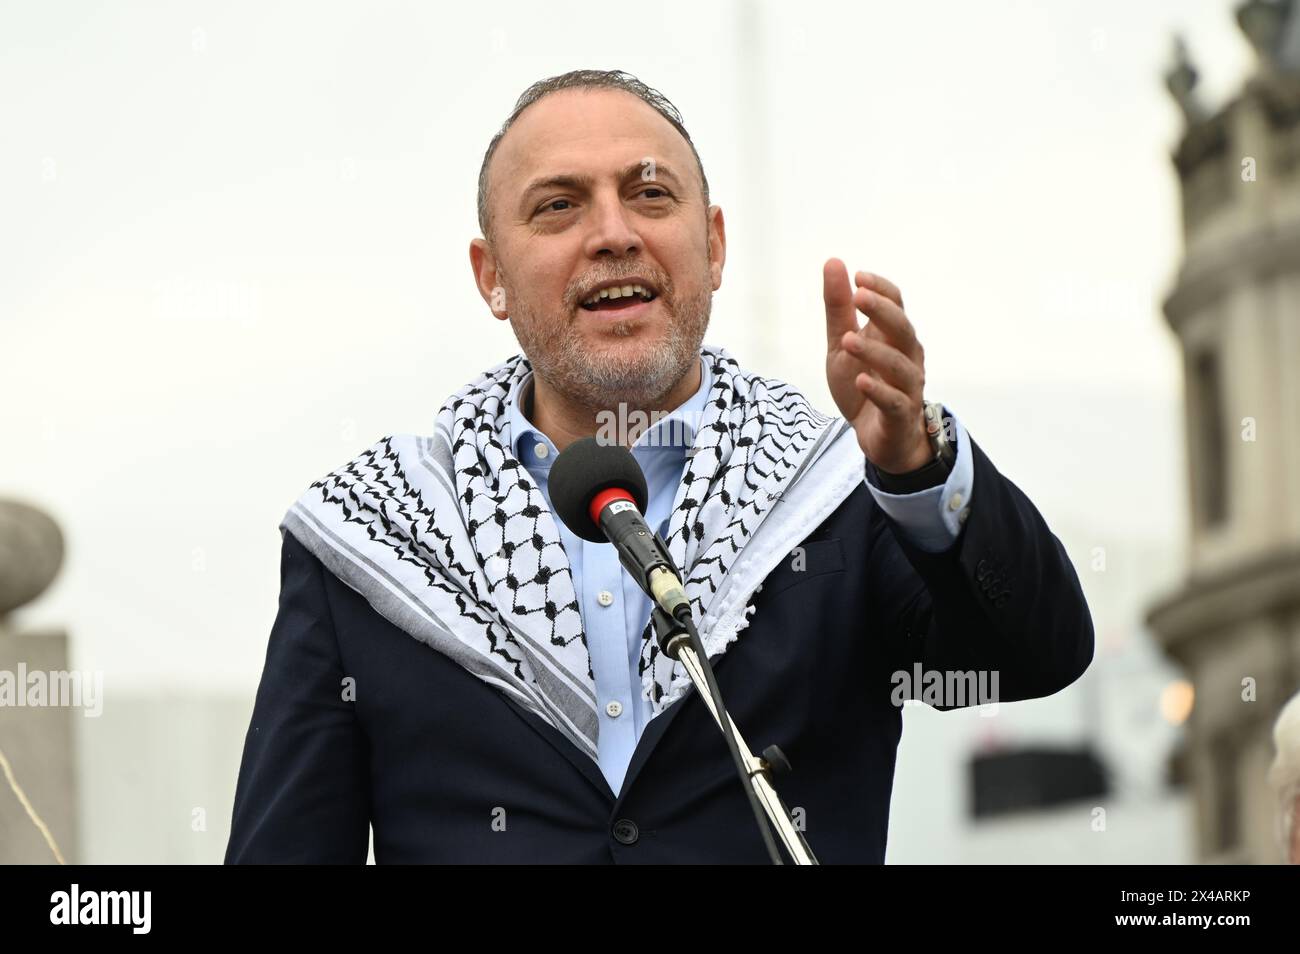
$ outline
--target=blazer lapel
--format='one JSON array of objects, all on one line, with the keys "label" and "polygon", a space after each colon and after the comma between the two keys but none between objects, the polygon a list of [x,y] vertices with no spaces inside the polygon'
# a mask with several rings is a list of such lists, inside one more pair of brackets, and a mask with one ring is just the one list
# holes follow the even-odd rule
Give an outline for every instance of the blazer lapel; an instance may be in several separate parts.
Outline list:
[{"label": "blazer lapel", "polygon": [[688,702],[697,694],[689,690],[666,709],[647,723],[634,751],[618,797],[619,803],[630,790],[645,764],[672,722]]},{"label": "blazer lapel", "polygon": [[[619,796],[620,801],[630,790],[634,782],[675,719],[687,705],[704,705],[703,701],[699,699],[692,683],[679,697],[657,716],[651,719],[645,727],[634,751]],[[725,658],[723,652],[710,657],[710,663],[716,673]],[[710,713],[709,718],[710,725],[717,729],[717,724]],[[723,696],[724,705],[728,702],[725,690]]]},{"label": "blazer lapel", "polygon": [[517,714],[544,739],[577,768],[584,777],[612,804],[616,801],[616,797],[596,762],[555,728],[521,706],[503,693],[497,693]]}]

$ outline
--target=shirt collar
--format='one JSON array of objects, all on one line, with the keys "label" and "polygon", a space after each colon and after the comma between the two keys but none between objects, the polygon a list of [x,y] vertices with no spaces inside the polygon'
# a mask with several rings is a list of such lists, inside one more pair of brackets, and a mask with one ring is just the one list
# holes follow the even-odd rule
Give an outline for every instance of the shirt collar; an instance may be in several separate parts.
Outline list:
[{"label": "shirt collar", "polygon": [[[712,383],[712,374],[708,362],[701,357],[701,381],[698,390],[677,408],[657,421],[640,435],[632,450],[653,449],[671,449],[684,456],[686,451],[693,443]],[[511,449],[516,459],[528,466],[540,466],[548,468],[557,453],[554,444],[527,419],[523,412],[521,399],[532,388],[533,372],[529,371],[512,388],[506,399]]]}]

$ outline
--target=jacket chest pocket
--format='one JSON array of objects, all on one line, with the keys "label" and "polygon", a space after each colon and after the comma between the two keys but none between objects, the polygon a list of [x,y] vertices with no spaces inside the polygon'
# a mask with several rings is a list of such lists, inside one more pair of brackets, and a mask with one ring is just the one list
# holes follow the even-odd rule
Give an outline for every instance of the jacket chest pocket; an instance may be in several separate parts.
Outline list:
[{"label": "jacket chest pocket", "polygon": [[805,581],[844,572],[844,554],[840,537],[805,541],[787,553],[765,579],[758,596],[765,600]]}]

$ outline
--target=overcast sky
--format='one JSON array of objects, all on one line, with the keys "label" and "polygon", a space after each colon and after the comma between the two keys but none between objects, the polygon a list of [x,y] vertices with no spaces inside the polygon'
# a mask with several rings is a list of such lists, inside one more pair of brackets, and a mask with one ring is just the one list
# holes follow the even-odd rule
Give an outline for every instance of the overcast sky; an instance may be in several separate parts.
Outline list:
[{"label": "overcast sky", "polygon": [[0,16],[0,492],[47,507],[67,531],[68,558],[58,584],[20,619],[70,627],[78,666],[105,670],[106,685],[255,687],[277,601],[280,517],[307,485],[387,433],[428,433],[446,395],[517,350],[508,326],[493,320],[474,288],[468,263],[477,171],[488,140],[531,81],[578,67],[623,68],[662,90],[682,110],[728,222],[729,256],[708,337],[760,372],[794,382],[827,411],[820,264],[832,255],[894,279],[926,347],[928,394],[949,404],[998,467],[1031,496],[1080,562],[1098,541],[1119,547],[1155,540],[1177,557],[1185,529],[1179,354],[1158,310],[1181,255],[1176,181],[1168,157],[1182,120],[1162,84],[1175,29],[1185,31],[1212,105],[1236,89],[1251,59],[1226,2],[928,3],[387,4],[383,3],[3,3]]}]

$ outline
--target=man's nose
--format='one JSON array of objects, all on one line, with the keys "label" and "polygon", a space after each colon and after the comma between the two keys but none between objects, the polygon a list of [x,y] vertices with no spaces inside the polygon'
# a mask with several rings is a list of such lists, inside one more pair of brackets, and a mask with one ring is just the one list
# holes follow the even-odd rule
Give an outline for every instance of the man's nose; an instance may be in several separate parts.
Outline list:
[{"label": "man's nose", "polygon": [[606,255],[621,256],[641,252],[642,240],[627,209],[619,195],[601,197],[595,200],[591,222],[590,233],[587,238],[585,251],[589,257]]}]

